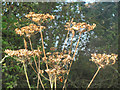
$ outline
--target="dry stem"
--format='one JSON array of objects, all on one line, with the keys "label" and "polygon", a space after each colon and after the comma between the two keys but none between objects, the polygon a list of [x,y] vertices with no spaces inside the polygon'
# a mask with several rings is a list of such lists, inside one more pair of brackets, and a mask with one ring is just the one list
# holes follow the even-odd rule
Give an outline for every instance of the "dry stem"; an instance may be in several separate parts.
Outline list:
[{"label": "dry stem", "polygon": [[56,81],[56,73],[55,75],[55,90],[56,90],[57,86]]},{"label": "dry stem", "polygon": [[[24,47],[25,47],[25,49],[27,49],[27,43],[24,37],[23,40],[24,40]],[[30,62],[30,65],[34,71],[35,73],[36,71]],[[28,59],[29,62],[31,61]],[[31,47],[33,47],[31,46]],[[30,43],[31,43],[31,42]],[[31,44],[32,45],[32,44]]]},{"label": "dry stem", "polygon": [[[33,49],[30,37],[28,37],[30,44],[32,52],[33,50]],[[34,60],[36,67],[37,71],[38,71],[36,59],[35,61],[35,55],[33,55]]]},{"label": "dry stem", "polygon": [[98,73],[101,68],[100,65],[97,70],[89,84],[87,88],[85,89],[87,90],[88,90],[88,89],[92,83]]},{"label": "dry stem", "polygon": [[40,82],[44,90],[45,90],[45,89],[40,76],[39,74],[40,70],[40,56],[37,58],[39,59],[38,70],[39,70],[38,73],[38,79],[37,88],[39,88],[39,79],[40,81]]},{"label": "dry stem", "polygon": [[[37,58],[39,59],[38,66],[38,74],[39,76],[40,68],[40,56]],[[39,88],[39,80],[40,78],[38,76],[37,88]]]},{"label": "dry stem", "polygon": [[31,90],[31,85],[30,87],[29,79],[27,74],[26,65],[25,67],[25,62],[23,61],[24,72],[25,72],[26,77],[29,89]]},{"label": "dry stem", "polygon": [[5,61],[3,60],[7,57],[9,57],[9,55],[5,55],[5,56],[0,62],[0,64]]},{"label": "dry stem", "polygon": [[[34,71],[36,73],[37,73],[35,69],[34,68],[30,62],[30,64],[30,65]],[[30,61],[28,58],[29,63]]]},{"label": "dry stem", "polygon": [[53,90],[53,84],[52,77],[53,76],[49,75],[50,81],[51,90]]},{"label": "dry stem", "polygon": [[27,43],[25,39],[26,38],[23,38],[24,42],[24,46],[26,50],[27,48]]},{"label": "dry stem", "polygon": [[63,89],[65,88],[65,85],[67,81],[70,70],[73,62],[73,60],[75,56],[76,50],[77,52],[77,47],[78,47],[81,36],[81,32],[76,46],[76,48],[71,62],[70,67],[67,73],[67,78],[65,79]]},{"label": "dry stem", "polygon": [[[44,57],[46,57],[44,46],[43,38],[42,31],[40,31],[41,35],[42,45],[43,47]],[[46,66],[48,70],[48,65],[46,61]]]}]

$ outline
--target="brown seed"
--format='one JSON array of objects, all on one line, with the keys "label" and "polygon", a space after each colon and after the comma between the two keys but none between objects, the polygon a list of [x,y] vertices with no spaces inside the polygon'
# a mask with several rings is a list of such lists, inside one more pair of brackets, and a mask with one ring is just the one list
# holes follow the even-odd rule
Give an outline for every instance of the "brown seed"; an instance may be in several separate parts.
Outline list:
[{"label": "brown seed", "polygon": [[46,55],[51,55],[51,52],[47,52]]},{"label": "brown seed", "polygon": [[54,52],[53,55],[58,55],[60,53],[58,52]]},{"label": "brown seed", "polygon": [[47,57],[43,57],[42,60],[45,61],[47,60]]}]

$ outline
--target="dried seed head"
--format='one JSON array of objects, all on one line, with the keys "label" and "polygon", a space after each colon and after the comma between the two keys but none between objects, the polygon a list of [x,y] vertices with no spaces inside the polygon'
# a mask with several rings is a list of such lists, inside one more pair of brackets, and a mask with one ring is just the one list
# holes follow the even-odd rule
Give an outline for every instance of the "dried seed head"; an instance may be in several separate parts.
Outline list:
[{"label": "dried seed head", "polygon": [[47,57],[43,57],[42,60],[45,61],[47,60]]},{"label": "dried seed head", "polygon": [[7,50],[9,49],[5,50],[5,54],[6,53],[10,56],[15,56],[19,57],[28,56],[32,56],[34,53],[33,52],[26,49],[13,50]]},{"label": "dried seed head", "polygon": [[51,52],[47,52],[46,55],[51,55]]},{"label": "dried seed head", "polygon": [[58,55],[60,53],[58,52],[54,52],[53,55]]},{"label": "dried seed head", "polygon": [[117,56],[117,54],[113,54],[109,55],[105,54],[97,54],[95,53],[90,55],[92,56],[90,60],[94,62],[102,67],[106,66],[107,65],[111,65],[115,64],[115,63],[117,59],[118,54]]},{"label": "dried seed head", "polygon": [[50,20],[55,19],[55,16],[53,15],[49,15],[48,13],[46,14],[36,14],[33,12],[29,12],[29,14],[25,15],[25,17],[30,18],[32,18],[33,21],[39,23],[40,23],[41,19],[43,24],[43,21],[48,20],[46,19],[50,18]]},{"label": "dried seed head", "polygon": [[68,54],[64,54],[63,57],[66,58],[68,57]]},{"label": "dried seed head", "polygon": [[39,73],[43,74],[45,72],[42,70],[40,70]]},{"label": "dried seed head", "polygon": [[47,69],[45,70],[48,74],[49,75],[51,71],[50,69]]},{"label": "dried seed head", "polygon": [[55,73],[56,71],[56,69],[52,69],[50,73]]},{"label": "dried seed head", "polygon": [[81,33],[86,32],[86,29],[89,29],[87,31],[93,30],[96,26],[97,25],[93,23],[93,25],[90,25],[84,22],[80,23],[73,22],[73,18],[72,20],[66,23],[67,24],[63,26],[67,27],[64,29],[67,30],[72,31],[73,34],[73,30],[76,30],[80,32]]}]

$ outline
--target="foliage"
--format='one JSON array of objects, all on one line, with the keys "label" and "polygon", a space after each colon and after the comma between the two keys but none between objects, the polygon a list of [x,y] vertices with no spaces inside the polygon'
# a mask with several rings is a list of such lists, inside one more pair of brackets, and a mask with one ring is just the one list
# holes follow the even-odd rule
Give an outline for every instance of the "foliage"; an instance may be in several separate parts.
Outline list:
[{"label": "foliage", "polygon": [[[30,24],[27,22],[32,22],[23,17],[25,16],[24,15],[31,11],[38,13],[49,13],[55,15],[56,15],[56,20],[51,21],[44,24],[48,30],[44,31],[43,32],[43,37],[46,36],[44,39],[45,45],[47,51],[45,52],[47,52],[51,49],[48,47],[52,47],[56,46],[57,50],[61,50],[65,39],[65,34],[68,32],[63,30],[66,29],[62,26],[69,20],[73,18],[75,22],[82,22],[84,21],[91,24],[96,22],[97,26],[93,32],[86,34],[85,34],[87,38],[81,37],[84,39],[79,45],[79,50],[77,51],[76,60],[73,64],[69,77],[68,82],[68,86],[74,88],[78,87],[79,88],[83,88],[87,87],[88,84],[96,69],[96,66],[91,62],[87,62],[90,57],[90,53],[98,52],[101,53],[117,53],[118,47],[118,33],[117,12],[117,3],[100,3],[86,4],[82,2],[68,3],[69,2],[57,3],[44,3],[35,3],[31,2],[27,3],[19,3],[15,2],[13,3],[9,2],[7,3],[3,2],[2,5],[2,15],[3,13],[2,20],[2,45],[3,51],[8,48],[11,49],[15,50],[17,49],[24,48],[23,42],[22,38],[17,36],[14,31],[16,27],[20,27]],[[23,72],[19,62],[16,63],[12,58],[10,58],[5,60],[3,64],[3,87],[14,88],[20,87],[22,88],[27,87],[27,83]],[[90,86],[98,88],[101,87],[107,88],[105,87],[112,88],[117,88],[119,87],[117,82],[118,78],[118,73],[115,72],[116,68],[118,68],[117,64],[114,65],[115,69],[111,68],[106,68],[99,72],[98,77],[96,77],[95,82]],[[37,35],[33,37],[32,41],[34,42],[33,48],[35,49],[36,45],[41,45],[40,35],[38,33]],[[33,73],[27,74],[31,77],[35,77]],[[14,68],[17,72],[13,72],[13,70],[10,70],[10,67]],[[11,83],[17,83],[14,85],[18,84],[15,86]],[[33,70],[29,68],[29,71],[33,71]],[[37,81],[35,80],[32,82],[34,83]],[[18,65],[15,68],[14,65]],[[17,79],[19,78],[17,77],[21,78],[23,79]],[[44,84],[47,86],[47,83]],[[2,55],[4,56],[4,52]],[[62,85],[60,84],[58,83],[58,85]],[[76,37],[78,37],[77,34]],[[39,43],[36,42],[39,41]],[[23,82],[25,83],[20,83]],[[108,83],[111,82],[110,84]],[[12,84],[7,84],[10,83]]]}]

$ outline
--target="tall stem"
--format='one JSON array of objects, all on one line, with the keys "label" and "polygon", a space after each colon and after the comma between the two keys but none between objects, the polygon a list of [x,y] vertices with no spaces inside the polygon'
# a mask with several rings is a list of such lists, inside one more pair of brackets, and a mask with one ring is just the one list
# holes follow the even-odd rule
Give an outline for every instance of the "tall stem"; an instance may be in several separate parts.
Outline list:
[{"label": "tall stem", "polygon": [[[26,38],[23,38],[24,42],[24,46],[26,50],[27,48],[27,43],[25,39]],[[32,65],[31,62],[30,65],[34,71],[35,73],[36,71]],[[32,45],[31,42],[30,40],[30,44]],[[28,58],[29,63],[30,61]],[[30,47],[32,48],[32,46]]]},{"label": "tall stem", "polygon": [[0,65],[3,61],[4,63],[5,58],[8,57],[9,57],[9,55],[5,55],[5,57],[0,61]]},{"label": "tall stem", "polygon": [[42,31],[40,31],[41,35],[42,44],[43,48],[44,56],[46,57],[44,46],[43,38]]},{"label": "tall stem", "polygon": [[[40,74],[39,76],[40,70],[40,56],[38,56],[39,61],[38,68],[38,79],[37,88],[39,88],[39,79],[43,89],[45,90],[44,86],[41,79]],[[38,50],[39,50],[39,49],[38,48]]]},{"label": "tall stem", "polygon": [[73,36],[72,35],[71,43],[69,51],[69,56],[71,54],[72,44],[73,40]]},{"label": "tall stem", "polygon": [[[39,77],[38,76],[37,86],[37,90],[39,87]],[[39,76],[39,72],[38,75]]]},{"label": "tall stem", "polygon": [[30,37],[28,37],[30,44],[32,52],[33,50],[32,43]]},{"label": "tall stem", "polygon": [[86,90],[88,90],[88,89],[92,83],[98,73],[101,68],[100,65],[97,70],[89,84]]},{"label": "tall stem", "polygon": [[23,64],[25,74],[27,81],[29,89],[31,90],[31,88],[28,77],[26,67],[24,61]]},{"label": "tall stem", "polygon": [[42,82],[40,75],[38,75],[40,81],[42,86],[43,90],[45,90],[45,88]]},{"label": "tall stem", "polygon": [[57,86],[56,81],[56,73],[55,75],[55,90],[56,90]]},{"label": "tall stem", "polygon": [[49,77],[50,81],[51,90],[53,90],[53,86],[52,77],[50,73]]},{"label": "tall stem", "polygon": [[[40,67],[40,56],[38,56],[38,61],[39,59],[38,66],[38,75],[39,77]],[[39,88],[39,81],[40,77],[39,79],[38,77],[37,88]],[[39,51],[39,48],[38,49]]]},{"label": "tall stem", "polygon": [[25,39],[26,38],[23,38],[24,42],[24,46],[26,50],[27,48],[27,43]]},{"label": "tall stem", "polygon": [[[33,50],[32,43],[30,37],[28,37],[30,44],[32,52]],[[33,55],[34,60],[36,67],[37,71],[38,71],[36,59],[35,61],[35,55]]]},{"label": "tall stem", "polygon": [[69,71],[68,69],[66,80],[65,78],[63,89],[64,89],[67,81],[70,70],[73,62],[73,60],[75,56],[76,50],[77,52],[77,47],[78,47],[81,36],[81,32],[76,46],[75,52],[74,52],[72,60],[70,66]]},{"label": "tall stem", "polygon": [[[43,47],[44,57],[46,57],[44,46],[43,38],[42,31],[40,31],[41,35],[42,45]],[[46,61],[46,66],[48,70],[48,65]]]}]

